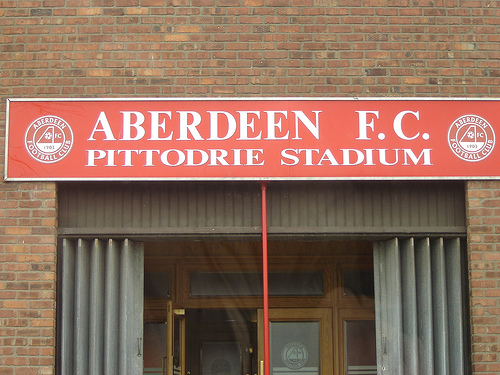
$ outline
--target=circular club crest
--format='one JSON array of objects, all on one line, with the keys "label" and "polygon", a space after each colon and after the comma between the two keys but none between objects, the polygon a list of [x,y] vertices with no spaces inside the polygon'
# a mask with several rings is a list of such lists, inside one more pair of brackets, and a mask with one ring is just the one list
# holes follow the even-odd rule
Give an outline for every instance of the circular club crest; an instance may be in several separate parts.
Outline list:
[{"label": "circular club crest", "polygon": [[283,348],[282,353],[282,361],[288,368],[293,370],[302,368],[306,363],[308,359],[308,352],[306,347],[302,343],[298,342],[290,342]]},{"label": "circular club crest", "polygon": [[495,135],[492,126],[484,119],[475,115],[464,115],[455,120],[450,127],[448,133],[448,142],[450,147],[454,154],[465,161],[474,162],[482,160],[489,156],[493,150],[495,143]]},{"label": "circular club crest", "polygon": [[26,149],[31,156],[38,161],[44,163],[54,163],[59,161],[65,157],[71,149],[73,144],[73,133],[71,128],[66,121],[56,116],[48,115],[39,118],[32,122],[28,128],[25,135],[25,145]]}]

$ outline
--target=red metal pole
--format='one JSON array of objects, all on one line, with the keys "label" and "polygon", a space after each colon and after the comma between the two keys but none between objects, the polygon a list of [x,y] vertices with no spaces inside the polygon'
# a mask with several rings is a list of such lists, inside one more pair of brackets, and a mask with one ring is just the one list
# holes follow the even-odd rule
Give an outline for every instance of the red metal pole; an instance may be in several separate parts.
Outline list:
[{"label": "red metal pole", "polygon": [[263,253],[262,257],[263,265],[263,313],[264,335],[264,375],[270,375],[270,366],[269,323],[269,305],[268,282],[268,260],[267,237],[267,183],[262,181],[261,186],[262,216],[262,233]]}]

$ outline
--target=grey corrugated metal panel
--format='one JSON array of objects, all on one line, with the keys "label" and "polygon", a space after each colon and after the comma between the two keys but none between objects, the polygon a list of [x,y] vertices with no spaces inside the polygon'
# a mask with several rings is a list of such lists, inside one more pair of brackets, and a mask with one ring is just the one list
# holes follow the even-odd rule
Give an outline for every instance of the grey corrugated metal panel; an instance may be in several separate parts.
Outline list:
[{"label": "grey corrugated metal panel", "polygon": [[450,328],[449,336],[450,354],[450,374],[467,374],[467,363],[465,350],[466,336],[466,327],[467,323],[465,318],[466,314],[462,307],[467,305],[466,300],[466,293],[464,293],[463,281],[461,276],[465,260],[463,256],[464,250],[458,238],[444,240],[445,254],[445,260],[447,268],[447,280],[448,298],[447,302],[449,311],[455,312],[448,315],[448,325]]},{"label": "grey corrugated metal panel", "polygon": [[434,337],[434,346],[436,373],[449,375],[449,341],[448,337],[450,328],[448,325],[448,317],[450,312],[447,305],[448,293],[446,282],[446,270],[447,266],[445,262],[443,239],[439,239],[434,241],[433,245],[431,270],[432,274],[433,293]]},{"label": "grey corrugated metal panel", "polygon": [[358,183],[282,183],[269,185],[269,229],[271,233],[276,228],[290,227],[296,229],[312,227],[361,228],[392,228],[405,231],[422,227],[462,227],[461,231],[465,234],[465,198],[462,184],[436,183],[382,183],[378,182]]},{"label": "grey corrugated metal panel", "polygon": [[[414,182],[271,182],[268,189],[268,226],[270,234],[293,233],[377,233],[421,233],[429,229],[431,233],[465,233],[465,194],[461,183]],[[230,233],[254,234],[261,223],[260,188],[256,182],[236,183],[184,183],[143,183],[61,184],[59,191],[59,225],[61,234],[72,234],[85,233],[85,229],[94,229],[97,234],[114,234],[125,228],[132,233],[148,235],[160,234],[189,234],[197,227],[200,234],[221,229]]]},{"label": "grey corrugated metal panel", "polygon": [[463,231],[464,227],[438,227],[434,226],[430,227],[425,226],[415,227],[395,227],[373,226],[361,227],[357,226],[351,227],[316,227],[312,226],[310,227],[274,227],[268,228],[269,234],[276,235],[285,234],[287,235],[294,234],[315,235],[313,234],[321,235],[321,234],[334,236],[343,234],[364,235],[370,238],[377,237],[378,239],[385,238],[391,238],[395,236],[410,235],[424,235],[435,236],[450,235],[465,234]]},{"label": "grey corrugated metal panel", "polygon": [[120,307],[119,336],[119,374],[140,374],[142,370],[143,302],[143,293],[144,253],[142,244],[137,245],[127,239],[122,242],[121,250],[120,273],[120,295],[119,303]]},{"label": "grey corrugated metal panel", "polygon": [[[385,344],[377,344],[378,374],[407,374],[411,375],[430,374],[443,374],[464,375],[466,371],[464,328],[466,323],[464,319],[465,299],[462,287],[463,272],[461,256],[462,249],[458,238],[447,240],[440,238],[432,241],[428,238],[416,240],[412,238],[401,241],[397,240],[384,241],[374,244],[374,256],[377,341]],[[404,337],[401,342],[401,333]]]},{"label": "grey corrugated metal panel", "polygon": [[260,226],[261,219],[260,206],[260,189],[258,183],[224,183],[220,184],[210,183],[133,183],[129,184],[113,183],[99,184],[61,184],[59,191],[59,223],[61,228],[94,228],[98,230],[105,228],[129,228],[136,232],[141,228],[240,228],[244,231]]},{"label": "grey corrugated metal panel", "polygon": [[78,240],[75,258],[75,283],[74,302],[75,306],[74,311],[74,321],[71,323],[75,331],[73,344],[74,365],[73,374],[89,374],[89,314],[90,292],[89,288],[90,278],[89,266],[90,262],[89,246],[88,242],[82,240]]},{"label": "grey corrugated metal panel", "polygon": [[[76,242],[65,239],[62,242],[62,250],[60,253],[61,268],[60,277],[60,286],[62,298],[59,302],[61,311],[60,314],[60,321],[65,322],[72,322],[74,317],[74,293],[75,289],[74,285],[75,265],[75,261],[74,257],[76,252],[74,248]],[[58,345],[59,351],[59,364],[60,374],[71,374],[73,371],[73,345]],[[59,324],[60,340],[64,343],[74,343],[74,329],[72,324]]]},{"label": "grey corrugated metal panel", "polygon": [[405,374],[418,373],[418,360],[419,356],[418,333],[417,290],[417,271],[413,260],[415,257],[415,249],[413,239],[401,242],[401,274],[402,294],[407,297],[402,299],[402,314],[405,318],[403,321],[403,328],[404,362]]},{"label": "grey corrugated metal panel", "polygon": [[59,374],[142,374],[143,280],[143,264],[144,252],[142,244],[124,240],[118,249],[119,244],[112,240],[104,242],[98,240],[88,241],[81,239],[75,241],[63,239],[61,252],[63,261],[61,286],[62,290],[61,300],[62,308],[59,337],[61,349],[60,363],[58,369]]},{"label": "grey corrugated metal panel", "polygon": [[102,242],[98,240],[94,240],[91,244],[90,257],[90,282],[89,325],[89,374],[96,374],[102,373],[104,366],[104,330],[102,329],[104,325],[104,284],[105,274],[104,270],[105,262],[105,252],[103,248]]},{"label": "grey corrugated metal panel", "polygon": [[404,346],[403,313],[403,300],[398,297],[402,295],[401,264],[401,255],[399,247],[399,241],[396,241],[394,246],[390,246],[387,253],[388,255],[387,279],[388,277],[387,287],[390,289],[386,291],[389,297],[388,319],[387,349],[389,358],[388,362],[389,374],[400,374],[404,364],[404,359],[403,350]]},{"label": "grey corrugated metal panel", "polygon": [[420,345],[419,356],[418,360],[420,373],[425,374],[434,374],[434,340],[433,336],[434,330],[433,301],[433,296],[432,291],[433,281],[430,264],[431,264],[431,247],[429,238],[424,238],[415,241],[415,249],[414,253],[415,261],[414,261],[417,274],[417,286],[415,290],[417,301],[417,326],[418,334],[416,339],[429,344],[427,345]]},{"label": "grey corrugated metal panel", "polygon": [[396,238],[391,240],[374,242],[374,269],[375,303],[376,327],[377,371],[379,375],[398,375],[403,373],[403,363],[404,359],[403,352],[403,322],[402,317],[403,309],[401,297],[401,289],[399,241]]},{"label": "grey corrugated metal panel", "polygon": [[104,354],[104,365],[111,375],[119,372],[118,360],[119,356],[119,349],[117,332],[119,331],[119,321],[120,313],[119,304],[116,300],[119,295],[120,275],[120,252],[118,241],[108,240],[106,245],[107,247],[105,265],[105,272],[104,299],[105,303],[104,310]]},{"label": "grey corrugated metal panel", "polygon": [[385,326],[385,322],[381,319],[388,314],[385,312],[386,304],[385,302],[386,298],[386,290],[385,267],[386,263],[382,258],[385,253],[382,248],[386,245],[386,241],[379,241],[373,243],[374,275],[375,303],[375,316],[376,340],[377,374],[382,375],[385,368],[384,358],[385,354],[385,336],[387,329]]}]

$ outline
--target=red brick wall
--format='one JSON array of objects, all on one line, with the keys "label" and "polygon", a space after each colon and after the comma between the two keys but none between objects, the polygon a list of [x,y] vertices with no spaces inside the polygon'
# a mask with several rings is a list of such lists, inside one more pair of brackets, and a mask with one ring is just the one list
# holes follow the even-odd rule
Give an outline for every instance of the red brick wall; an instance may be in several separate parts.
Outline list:
[{"label": "red brick wall", "polygon": [[[4,137],[5,99],[9,97],[235,96],[499,96],[500,89],[500,1],[480,0],[0,0],[0,137]],[[54,329],[56,230],[55,185],[51,183],[0,183],[0,294],[0,374],[53,374],[55,336]],[[495,209],[490,207],[491,199],[481,194],[498,194],[498,184],[470,183],[469,197],[473,335],[473,362],[477,374],[499,372],[497,319],[500,315],[495,288],[500,279],[497,269],[494,231]],[[3,141],[0,162],[3,166]]]},{"label": "red brick wall", "polygon": [[500,182],[482,181],[484,182],[469,182],[467,188],[467,203],[469,256],[470,297],[472,330],[472,344],[473,352],[472,356],[474,372],[480,374],[500,374],[500,359],[499,355],[500,349]]},{"label": "red brick wall", "polygon": [[0,184],[0,354],[0,374],[48,374],[53,373],[55,337],[56,226],[55,183],[27,183],[13,184]]}]

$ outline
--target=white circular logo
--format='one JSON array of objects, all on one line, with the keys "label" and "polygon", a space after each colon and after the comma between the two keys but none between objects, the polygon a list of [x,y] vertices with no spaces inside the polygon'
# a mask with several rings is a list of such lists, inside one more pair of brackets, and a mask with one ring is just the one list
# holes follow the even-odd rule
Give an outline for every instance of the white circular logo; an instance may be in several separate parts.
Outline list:
[{"label": "white circular logo", "polygon": [[298,342],[290,342],[283,348],[282,353],[282,360],[285,365],[290,369],[299,369],[303,367],[306,363],[308,359],[308,352],[306,347],[302,343]]},{"label": "white circular logo", "polygon": [[54,163],[59,161],[65,157],[71,149],[73,144],[73,133],[71,128],[67,122],[59,117],[50,115],[41,117],[32,122],[28,128],[25,135],[25,145],[26,149],[31,156],[38,161],[44,163]]},{"label": "white circular logo", "polygon": [[464,115],[455,120],[450,127],[448,133],[448,142],[450,147],[454,154],[465,161],[474,162],[482,160],[490,155],[495,145],[495,135],[492,127],[484,118],[474,115]]}]

